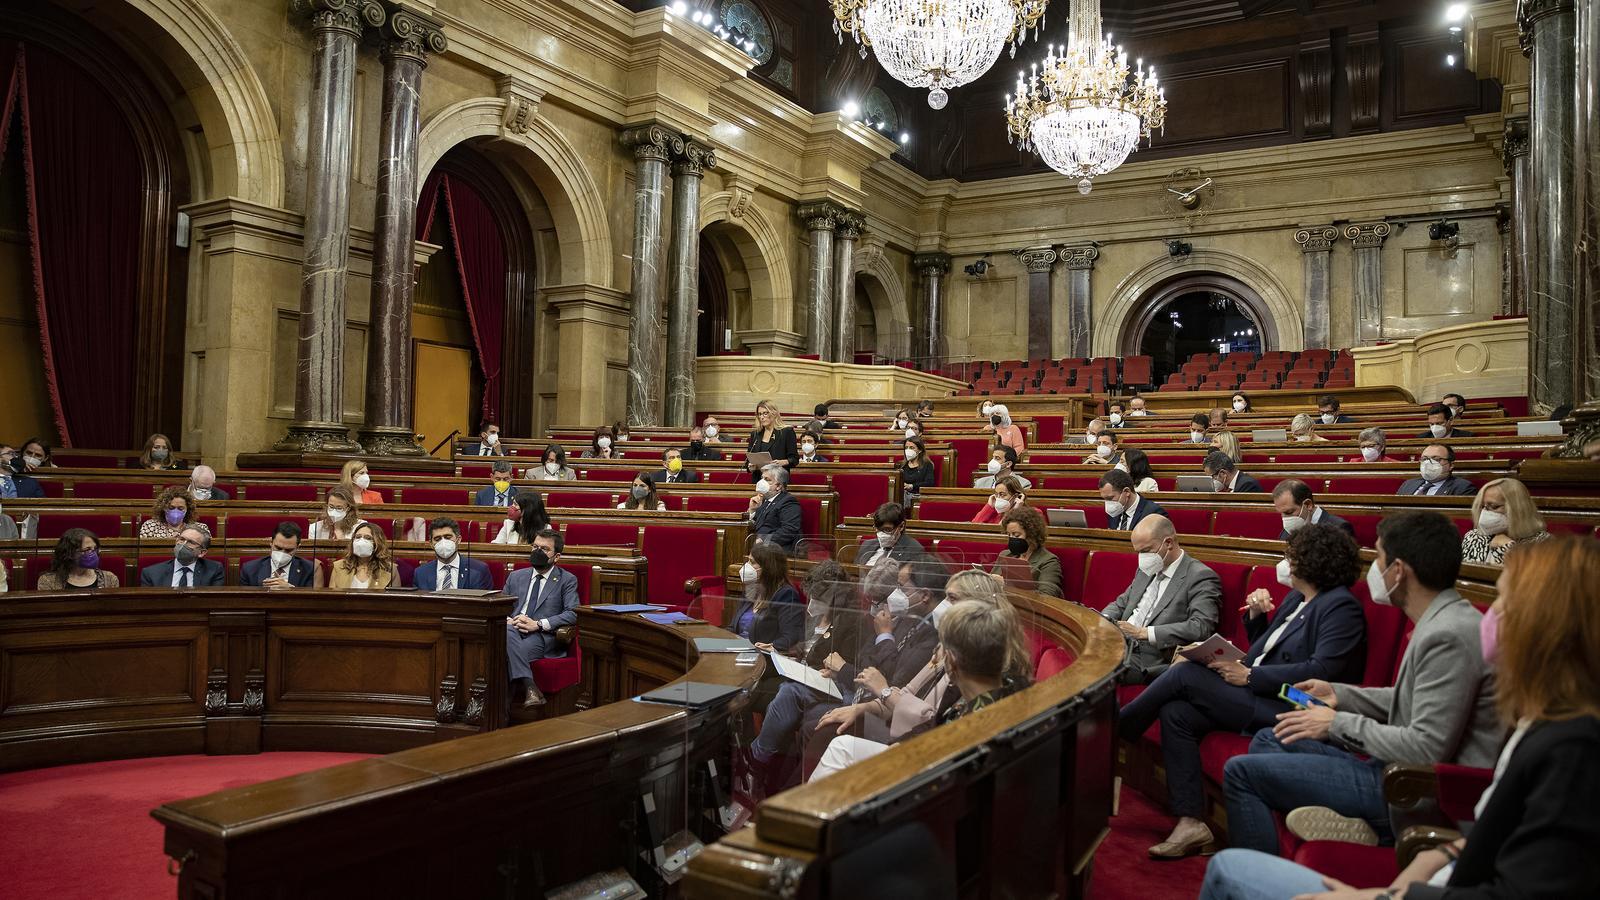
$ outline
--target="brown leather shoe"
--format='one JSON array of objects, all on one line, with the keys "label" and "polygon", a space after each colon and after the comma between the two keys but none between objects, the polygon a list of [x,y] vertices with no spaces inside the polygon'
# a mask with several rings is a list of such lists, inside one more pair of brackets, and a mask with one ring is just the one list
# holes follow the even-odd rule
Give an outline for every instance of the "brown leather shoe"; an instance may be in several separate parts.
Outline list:
[{"label": "brown leather shoe", "polygon": [[538,688],[537,686],[530,684],[525,697],[520,705],[524,710],[545,705],[547,702],[546,698]]},{"label": "brown leather shoe", "polygon": [[1216,840],[1208,827],[1188,840],[1182,841],[1165,841],[1148,849],[1149,858],[1160,860],[1176,860],[1195,855],[1209,856],[1215,854],[1219,848]]}]

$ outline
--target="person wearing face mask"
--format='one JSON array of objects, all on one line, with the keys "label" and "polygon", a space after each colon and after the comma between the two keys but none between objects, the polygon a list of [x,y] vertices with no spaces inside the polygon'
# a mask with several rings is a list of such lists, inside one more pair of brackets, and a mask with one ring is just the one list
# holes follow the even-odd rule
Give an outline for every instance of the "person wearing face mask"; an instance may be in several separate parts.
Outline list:
[{"label": "person wearing face mask", "polygon": [[546,704],[546,697],[533,679],[532,663],[539,659],[565,657],[569,651],[569,642],[561,639],[561,630],[576,625],[579,601],[577,576],[557,565],[564,550],[564,537],[553,528],[546,528],[534,537],[529,556],[530,567],[518,567],[507,579],[503,591],[515,599],[512,614],[506,619],[506,646],[512,703],[526,709]]},{"label": "person wearing face mask", "polygon": [[498,544],[531,544],[533,537],[545,529],[553,527],[543,499],[537,492],[529,491],[519,495],[516,500],[507,510],[507,516],[491,543]]},{"label": "person wearing face mask", "polygon": [[413,585],[418,591],[487,590],[494,586],[487,563],[463,555],[460,550],[462,532],[457,521],[447,516],[432,519],[428,526],[429,541],[433,545],[434,559],[418,567],[413,576]]},{"label": "person wearing face mask", "polygon": [[1292,534],[1309,524],[1324,524],[1339,528],[1354,539],[1355,535],[1353,524],[1325,510],[1318,505],[1310,488],[1305,482],[1295,479],[1287,479],[1278,483],[1272,492],[1272,500],[1275,509],[1282,518],[1283,524],[1278,540],[1287,541]]},{"label": "person wearing face mask", "polygon": [[296,556],[302,533],[299,525],[291,521],[279,522],[270,540],[268,556],[244,562],[240,567],[239,583],[241,587],[257,587],[277,590],[321,587],[323,575],[319,564]]},{"label": "person wearing face mask", "polygon": [[903,433],[911,420],[911,414],[909,410],[903,408],[896,411],[893,422],[888,429],[890,432]]},{"label": "person wearing face mask", "polygon": [[541,465],[526,470],[523,474],[524,478],[530,480],[555,481],[575,481],[577,477],[575,471],[567,465],[567,459],[564,447],[553,444],[547,446],[542,456]]},{"label": "person wearing face mask", "polygon": [[683,452],[677,448],[669,448],[663,451],[662,457],[663,463],[662,467],[651,474],[652,479],[656,484],[697,483],[700,479],[699,474],[683,466]]},{"label": "person wearing face mask", "polygon": [[1475,526],[1462,537],[1463,562],[1497,565],[1503,564],[1507,552],[1517,545],[1546,540],[1550,535],[1527,488],[1516,478],[1503,478],[1490,481],[1479,490],[1472,506],[1471,518]]},{"label": "person wearing face mask", "polygon": [[1401,461],[1386,455],[1387,438],[1384,429],[1374,426],[1363,429],[1359,432],[1358,439],[1360,450],[1360,455],[1348,457],[1345,461],[1351,463],[1396,462]]},{"label": "person wearing face mask", "polygon": [[461,456],[505,456],[506,453],[500,442],[500,428],[495,422],[486,421],[481,424],[478,436],[480,440],[475,444],[469,444],[462,448]]},{"label": "person wearing face mask", "polygon": [[53,552],[50,569],[40,575],[35,589],[40,592],[49,591],[117,588],[121,581],[115,573],[100,569],[99,538],[91,531],[81,528],[71,528],[66,530],[58,540]]},{"label": "person wearing face mask", "polygon": [[1114,468],[1127,473],[1133,482],[1135,490],[1142,494],[1155,492],[1160,490],[1153,473],[1149,459],[1145,452],[1136,448],[1128,448],[1121,451],[1117,456]]},{"label": "person wearing face mask", "polygon": [[815,406],[813,419],[805,424],[802,430],[813,432],[819,436],[826,430],[830,428],[837,429],[842,427],[840,423],[830,418],[830,412],[829,405],[825,403],[820,403]]},{"label": "person wearing face mask", "polygon": [[38,498],[44,497],[43,490],[36,479],[25,473],[30,470],[24,461],[25,457],[8,445],[0,445],[0,501],[15,499]]},{"label": "person wearing face mask", "polygon": [[165,434],[155,433],[148,437],[138,462],[140,468],[152,470],[161,470],[172,469],[177,467],[172,448],[172,442]]},{"label": "person wearing face mask", "polygon": [[1024,503],[1026,499],[1025,490],[1018,476],[1002,476],[995,481],[990,497],[970,521],[979,524],[988,524],[1000,522],[1008,512]]},{"label": "person wearing face mask", "polygon": [[189,492],[196,500],[203,501],[215,500],[224,501],[231,499],[231,493],[215,486],[216,478],[216,473],[210,466],[198,465],[192,471]]},{"label": "person wearing face mask", "polygon": [[1083,442],[1092,446],[1096,445],[1100,435],[1106,431],[1106,425],[1104,420],[1097,417],[1089,422],[1086,427],[1086,431]]},{"label": "person wearing face mask", "polygon": [[1454,437],[1473,437],[1472,433],[1455,427],[1450,407],[1443,404],[1435,404],[1426,411],[1428,429],[1416,436],[1425,439],[1441,440]]},{"label": "person wearing face mask", "polygon": [[1189,436],[1183,443],[1196,444],[1206,444],[1210,443],[1207,431],[1210,426],[1210,420],[1206,413],[1196,413],[1191,418],[1189,428]]},{"label": "person wearing face mask", "polygon": [[1316,420],[1308,414],[1300,413],[1292,419],[1288,430],[1291,440],[1298,442],[1325,442],[1330,439],[1321,436],[1316,433]]},{"label": "person wearing face mask", "polygon": [[707,416],[703,421],[701,428],[704,441],[707,445],[724,443],[719,423],[714,416]]},{"label": "person wearing face mask", "polygon": [[362,522],[354,528],[346,555],[332,566],[329,588],[339,590],[384,590],[392,586],[399,586],[399,577],[391,556],[388,541],[382,532],[369,522]]},{"label": "person wearing face mask", "polygon": [[1216,631],[1219,620],[1220,578],[1207,565],[1183,552],[1174,524],[1165,516],[1147,516],[1130,532],[1130,545],[1139,556],[1138,570],[1128,588],[1105,608],[1102,614],[1117,625],[1131,644],[1128,666],[1119,677],[1124,684],[1149,684],[1170,666],[1175,648],[1204,640]]},{"label": "person wearing face mask", "polygon": [[1469,496],[1475,494],[1477,489],[1470,481],[1453,475],[1455,456],[1453,448],[1439,443],[1424,447],[1419,465],[1420,477],[1407,479],[1395,493],[1399,496]]},{"label": "person wearing face mask", "polygon": [[1224,450],[1213,450],[1205,457],[1204,466],[1205,473],[1212,478],[1215,492],[1229,493],[1263,493],[1263,487],[1253,477],[1238,471],[1233,458]]},{"label": "person wearing face mask", "polygon": [[922,422],[912,419],[901,433],[892,439],[891,443],[898,446],[902,446],[908,441],[912,439],[923,439],[924,427]]},{"label": "person wearing face mask", "polygon": [[140,586],[166,588],[199,588],[224,586],[224,568],[221,563],[206,558],[211,540],[210,534],[195,525],[184,526],[176,536],[172,558],[146,567],[140,572]]},{"label": "person wearing face mask", "polygon": [[1025,491],[1032,488],[1032,481],[1015,471],[1019,461],[1017,452],[1010,447],[1001,445],[993,447],[986,467],[988,474],[975,479],[973,487],[981,489],[992,489],[1000,480],[1008,477],[1016,479]]},{"label": "person wearing face mask", "polygon": [[328,491],[323,515],[309,525],[307,537],[312,540],[328,540],[347,541],[352,535],[355,528],[363,522],[360,516],[360,509],[353,493],[347,487],[337,486]]},{"label": "person wearing face mask", "polygon": [[612,427],[612,432],[615,437],[615,441],[619,444],[629,442],[631,438],[630,429],[626,422],[622,420],[617,420]]},{"label": "person wearing face mask", "polygon": [[1026,441],[1022,428],[1013,423],[1008,407],[1002,404],[996,404],[991,409],[988,428],[993,432],[999,445],[1011,448],[1019,457],[1026,452]]},{"label": "person wearing face mask", "polygon": [[1085,464],[1094,464],[1105,465],[1113,463],[1119,447],[1118,436],[1108,428],[1094,435],[1094,439],[1091,443],[1095,451],[1080,461]]},{"label": "person wearing face mask", "polygon": [[1481,655],[1494,666],[1500,720],[1515,727],[1499,752],[1490,783],[1475,804],[1469,836],[1423,851],[1380,892],[1351,890],[1307,867],[1248,850],[1225,850],[1211,861],[1200,896],[1203,900],[1243,897],[1287,897],[1307,895],[1338,900],[1385,896],[1401,900],[1448,900],[1452,898],[1591,897],[1600,881],[1600,855],[1594,854],[1600,793],[1600,688],[1591,653],[1600,643],[1600,617],[1593,616],[1593,585],[1600,582],[1600,545],[1588,538],[1565,535],[1549,542],[1519,549],[1507,557],[1507,568],[1497,583],[1498,598],[1480,621]]},{"label": "person wearing face mask", "polygon": [[819,433],[808,429],[800,437],[800,451],[799,462],[803,464],[810,463],[823,463],[830,462],[828,458],[819,454],[817,450],[821,439]]},{"label": "person wearing face mask", "polygon": [[1243,392],[1237,392],[1232,396],[1231,408],[1234,413],[1243,413],[1254,412],[1253,407],[1247,395]]},{"label": "person wearing face mask", "polygon": [[1448,409],[1450,418],[1454,419],[1463,413],[1467,407],[1467,401],[1464,396],[1458,393],[1446,393],[1441,399],[1440,404],[1445,406]]},{"label": "person wearing face mask", "polygon": [[886,561],[902,562],[924,556],[924,546],[905,531],[910,518],[909,510],[900,504],[891,501],[880,505],[873,513],[875,536],[864,541],[857,555],[857,563],[865,565],[874,565]]},{"label": "person wearing face mask", "polygon": [[1123,401],[1112,401],[1107,405],[1108,413],[1106,417],[1106,427],[1113,429],[1119,429],[1127,426],[1127,407]]},{"label": "person wearing face mask", "polygon": [[1228,410],[1220,407],[1212,407],[1207,414],[1207,426],[1212,429],[1221,428],[1227,428],[1230,414]]},{"label": "person wearing face mask", "polygon": [[684,461],[720,461],[723,457],[721,452],[709,446],[711,442],[702,428],[698,427],[690,429],[687,446],[683,452]]},{"label": "person wearing face mask", "polygon": [[1148,415],[1147,402],[1143,396],[1135,395],[1128,400],[1128,416],[1134,418],[1140,418]]},{"label": "person wearing face mask", "polygon": [[1247,752],[1225,763],[1224,782],[1231,845],[1275,855],[1280,847],[1273,811],[1289,814],[1288,826],[1304,840],[1341,839],[1370,844],[1393,842],[1382,774],[1387,764],[1430,766],[1443,762],[1484,768],[1494,761],[1503,733],[1495,708],[1493,675],[1480,650],[1480,613],[1454,589],[1460,566],[1460,534],[1448,519],[1435,512],[1411,511],[1389,515],[1379,525],[1375,559],[1366,575],[1372,602],[1399,608],[1414,626],[1393,687],[1366,687],[1314,677],[1293,685],[1325,704],[1279,714],[1275,726],[1257,731]]},{"label": "person wearing face mask", "polygon": [[1099,479],[1098,490],[1103,502],[1107,520],[1107,528],[1127,531],[1132,529],[1149,516],[1167,516],[1166,510],[1154,501],[1143,498],[1137,490],[1131,475],[1117,468],[1103,474]]},{"label": "person wearing face mask", "polygon": [[666,504],[658,498],[654,477],[647,473],[638,473],[632,483],[628,499],[618,504],[617,510],[640,510],[662,512],[666,511]]},{"label": "person wearing face mask", "polygon": [[937,468],[928,457],[924,442],[919,436],[905,440],[903,451],[905,461],[900,470],[904,499],[906,505],[912,505],[920,499],[920,493],[923,489],[936,486],[938,481]]},{"label": "person wearing face mask", "polygon": [[372,480],[366,464],[360,460],[350,460],[342,467],[340,485],[349,491],[360,505],[371,505],[384,503],[384,498],[378,492],[370,489]]},{"label": "person wearing face mask", "polygon": [[172,540],[186,527],[195,527],[210,537],[209,526],[195,520],[196,506],[194,498],[186,491],[185,486],[173,485],[165,489],[158,495],[150,515],[140,525],[139,535],[140,539]]},{"label": "person wearing face mask", "polygon": [[491,470],[492,484],[478,490],[473,496],[473,505],[506,508],[514,502],[519,492],[518,488],[512,484],[513,469],[511,459],[497,459],[492,463]]},{"label": "person wearing face mask", "polygon": [[1281,685],[1316,678],[1340,681],[1361,679],[1366,662],[1365,619],[1360,604],[1349,588],[1361,575],[1359,548],[1349,536],[1331,526],[1319,525],[1297,531],[1287,544],[1285,559],[1279,563],[1279,582],[1291,590],[1274,612],[1273,596],[1264,588],[1251,593],[1243,610],[1250,643],[1243,659],[1190,664],[1181,656],[1144,691],[1120,709],[1119,732],[1125,740],[1137,742],[1156,720],[1161,722],[1160,740],[1166,768],[1170,810],[1179,819],[1167,838],[1147,851],[1155,859],[1176,859],[1216,849],[1214,836],[1204,821],[1205,805],[1200,741],[1211,731],[1252,732],[1269,727],[1292,706],[1278,697]]},{"label": "person wearing face mask", "polygon": [[607,426],[599,426],[593,431],[590,447],[584,449],[579,458],[594,459],[609,459],[620,458],[620,451],[614,447],[614,435],[611,428]]},{"label": "person wearing face mask", "polygon": [[789,473],[785,468],[774,464],[763,468],[748,509],[750,522],[749,531],[756,539],[775,543],[786,552],[793,552],[802,535],[802,515],[799,502],[788,493]]},{"label": "person wearing face mask", "polygon": [[1329,394],[1319,397],[1317,401],[1320,422],[1325,425],[1353,423],[1354,419],[1349,416],[1340,414],[1341,402],[1337,396]]},{"label": "person wearing face mask", "polygon": [[1051,597],[1062,597],[1062,573],[1059,559],[1046,546],[1047,528],[1044,517],[1038,510],[1028,506],[1017,506],[1009,510],[1001,520],[1003,530],[1007,537],[1007,549],[1000,553],[991,571],[995,575],[1004,575],[1008,561],[1019,560],[1026,563],[1033,590]]},{"label": "person wearing face mask", "polygon": [[854,655],[861,645],[861,632],[865,619],[857,604],[858,590],[839,563],[832,560],[823,560],[812,566],[805,576],[804,589],[807,600],[806,617],[811,626],[805,660],[812,669],[824,669],[826,661],[835,652],[847,657]]}]

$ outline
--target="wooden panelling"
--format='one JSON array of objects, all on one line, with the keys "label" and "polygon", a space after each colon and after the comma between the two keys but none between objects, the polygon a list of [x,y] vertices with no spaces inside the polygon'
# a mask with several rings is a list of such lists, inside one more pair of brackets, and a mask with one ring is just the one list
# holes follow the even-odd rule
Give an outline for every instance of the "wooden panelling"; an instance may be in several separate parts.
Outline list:
[{"label": "wooden panelling", "polygon": [[1182,66],[1177,74],[1163,73],[1169,107],[1165,132],[1151,138],[1155,149],[1169,149],[1230,139],[1289,135],[1294,132],[1293,114],[1296,104],[1293,90],[1294,62],[1291,56],[1281,56],[1219,68]]},{"label": "wooden panelling", "polygon": [[[1418,27],[1386,31],[1383,36],[1383,64],[1388,73],[1383,81],[1389,94],[1382,116],[1385,129],[1440,124],[1483,111],[1491,99],[1498,105],[1498,89],[1490,82],[1480,82],[1463,64],[1459,44],[1448,35],[1434,28]],[[1446,65],[1445,58],[1448,53],[1457,53],[1457,63],[1453,68]]]}]

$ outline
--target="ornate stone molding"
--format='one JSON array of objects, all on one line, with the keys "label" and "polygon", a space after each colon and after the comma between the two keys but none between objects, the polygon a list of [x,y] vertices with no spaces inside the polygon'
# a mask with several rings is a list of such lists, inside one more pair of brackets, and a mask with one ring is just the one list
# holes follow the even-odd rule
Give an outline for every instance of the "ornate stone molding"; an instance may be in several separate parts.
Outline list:
[{"label": "ornate stone molding", "polygon": [[1333,244],[1339,237],[1339,229],[1332,226],[1320,226],[1300,229],[1294,234],[1294,239],[1303,253],[1331,251]]},{"label": "ornate stone molding", "polygon": [[691,138],[684,138],[672,167],[672,174],[702,177],[705,169],[714,169],[717,165],[714,149]]},{"label": "ornate stone molding", "polygon": [[309,453],[315,452],[344,453],[356,452],[361,449],[360,445],[349,439],[349,429],[341,424],[317,422],[297,422],[290,424],[286,436],[274,445],[273,451]]},{"label": "ornate stone molding", "polygon": [[835,228],[840,218],[846,211],[837,205],[829,201],[819,201],[801,205],[797,209],[797,214],[800,219],[805,222],[809,231],[829,231]]},{"label": "ornate stone molding", "polygon": [[952,258],[950,254],[942,252],[918,253],[913,257],[912,264],[914,270],[924,277],[938,277],[948,273],[951,266]]},{"label": "ornate stone molding", "polygon": [[1531,149],[1529,118],[1526,114],[1505,117],[1505,128],[1502,146],[1502,159],[1505,170],[1509,173],[1513,167],[1517,158],[1527,156]]},{"label": "ornate stone molding", "polygon": [[422,14],[393,2],[385,2],[389,16],[381,31],[383,43],[381,54],[386,57],[404,57],[425,66],[428,53],[440,54],[445,52],[448,46],[441,24],[435,20]]},{"label": "ornate stone molding", "polygon": [[1070,270],[1092,270],[1098,255],[1098,245],[1094,244],[1065,246],[1057,249],[1059,260]]},{"label": "ornate stone molding", "polygon": [[725,180],[725,187],[729,194],[728,209],[727,214],[730,219],[742,219],[749,209],[754,196],[755,190],[753,182],[749,178],[730,173]]},{"label": "ornate stone molding", "polygon": [[845,210],[840,213],[835,224],[835,230],[838,238],[849,240],[857,240],[865,230],[865,218],[860,212]]},{"label": "ornate stone molding", "polygon": [[524,135],[528,133],[538,112],[545,92],[532,83],[512,75],[504,75],[496,80],[496,88],[499,96],[506,104],[502,122],[504,132],[515,135]]},{"label": "ornate stone molding", "polygon": [[358,39],[366,27],[378,28],[384,24],[386,17],[385,9],[379,0],[291,0],[291,11],[296,15],[309,17],[311,31],[340,31]]},{"label": "ornate stone molding", "polygon": [[1534,29],[1540,20],[1559,14],[1572,14],[1576,8],[1573,0],[1518,0],[1516,16],[1518,31],[1518,42],[1524,56],[1531,58],[1534,50]]},{"label": "ornate stone molding", "polygon": [[1025,249],[1018,252],[1019,257],[1029,273],[1033,274],[1048,273],[1060,258],[1056,249],[1052,247],[1042,247]]},{"label": "ornate stone molding", "polygon": [[682,154],[684,149],[683,138],[664,126],[654,123],[626,129],[619,138],[623,146],[631,149],[636,160],[658,160],[664,162],[670,161],[672,157]]},{"label": "ornate stone molding", "polygon": [[1343,231],[1344,237],[1352,241],[1355,248],[1380,248],[1393,229],[1386,221],[1376,223],[1352,224],[1346,226]]}]

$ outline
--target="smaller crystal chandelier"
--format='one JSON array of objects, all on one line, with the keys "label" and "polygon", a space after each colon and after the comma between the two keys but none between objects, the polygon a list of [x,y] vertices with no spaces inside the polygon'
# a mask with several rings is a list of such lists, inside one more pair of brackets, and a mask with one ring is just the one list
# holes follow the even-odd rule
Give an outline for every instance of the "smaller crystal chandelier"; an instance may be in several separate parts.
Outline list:
[{"label": "smaller crystal chandelier", "polygon": [[1140,60],[1131,72],[1126,53],[1112,43],[1110,34],[1102,35],[1099,0],[1072,0],[1068,43],[1062,47],[1050,46],[1042,65],[1034,64],[1026,76],[1019,72],[1015,95],[1007,95],[1005,103],[1009,139],[1019,140],[1021,147],[1036,152],[1052,169],[1079,180],[1079,193],[1089,194],[1093,178],[1119,167],[1141,139],[1149,140],[1152,130],[1162,127],[1166,112],[1165,90],[1158,85],[1154,67],[1145,68]]},{"label": "smaller crystal chandelier", "polygon": [[1049,0],[829,0],[835,17],[833,28],[840,41],[848,30],[858,43],[863,60],[872,47],[888,74],[910,87],[931,87],[927,102],[934,109],[943,109],[949,100],[946,89],[970,83],[993,66],[1006,42],[1010,40],[1012,57],[1030,29],[1036,31]]}]

